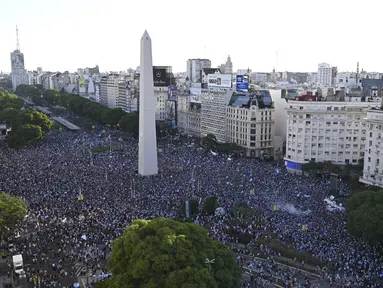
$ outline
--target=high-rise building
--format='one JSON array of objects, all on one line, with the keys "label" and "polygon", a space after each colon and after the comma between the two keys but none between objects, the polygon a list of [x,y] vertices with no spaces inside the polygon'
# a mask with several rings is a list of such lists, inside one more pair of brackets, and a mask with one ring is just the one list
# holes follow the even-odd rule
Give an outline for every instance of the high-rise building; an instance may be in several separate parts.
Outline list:
[{"label": "high-rise building", "polygon": [[211,61],[208,59],[201,59],[197,58],[199,59],[191,59],[187,60],[187,76],[190,82],[199,82],[200,84],[201,80],[200,78],[201,76],[201,70],[204,68],[211,68]]},{"label": "high-rise building", "polygon": [[383,188],[383,110],[371,110],[367,112],[366,127],[366,148],[364,158],[364,164],[363,175],[359,181],[368,185],[379,186]]},{"label": "high-rise building", "polygon": [[109,108],[117,108],[119,104],[119,87],[120,75],[115,73],[102,77],[100,83],[100,103],[108,107]]},{"label": "high-rise building", "polygon": [[233,66],[230,55],[228,55],[226,63],[219,66],[220,69],[223,74],[232,74],[233,72]]},{"label": "high-rise building", "polygon": [[180,132],[196,137],[200,137],[201,135],[200,124],[201,126],[201,104],[199,95],[192,95],[188,93],[185,93],[177,95],[177,127]]},{"label": "high-rise building", "polygon": [[317,82],[320,86],[325,87],[330,87],[332,83],[332,68],[330,64],[324,63],[320,63],[318,66]]},{"label": "high-rise building", "polygon": [[18,31],[18,27],[16,27],[17,45],[16,50],[14,50],[11,54],[11,58],[12,80],[12,84],[14,91],[19,84],[24,84],[28,85],[29,83],[28,75],[26,71],[25,70],[24,55],[20,50]]},{"label": "high-rise building", "polygon": [[232,88],[227,89],[223,88],[216,88],[202,91],[201,96],[201,136],[204,137],[210,134],[214,135],[218,142],[224,143],[226,139],[226,108],[229,101],[233,92]]},{"label": "high-rise building", "polygon": [[337,102],[315,101],[289,101],[287,109],[287,129],[286,152],[285,162],[287,170],[298,173],[302,173],[302,164],[312,161],[319,162],[330,161],[336,164],[358,164],[358,161],[364,157],[366,146],[367,129],[365,119],[367,115],[367,111],[373,107],[378,107],[381,103],[367,102]]},{"label": "high-rise building", "polygon": [[274,156],[273,144],[274,138],[274,117],[275,111],[272,99],[269,90],[260,90],[257,94],[241,93],[233,93],[233,94],[226,108],[226,143],[235,143],[240,146],[245,148],[246,155],[250,157],[254,157],[258,158]]}]

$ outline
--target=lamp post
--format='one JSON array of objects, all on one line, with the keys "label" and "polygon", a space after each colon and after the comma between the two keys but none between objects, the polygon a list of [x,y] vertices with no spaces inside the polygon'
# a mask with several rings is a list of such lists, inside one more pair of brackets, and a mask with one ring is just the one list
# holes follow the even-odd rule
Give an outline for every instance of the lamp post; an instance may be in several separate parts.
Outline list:
[{"label": "lamp post", "polygon": [[215,259],[211,259],[211,260],[207,258],[206,257],[205,264],[207,264],[209,269],[209,273],[211,273],[211,264],[214,264],[215,263]]}]

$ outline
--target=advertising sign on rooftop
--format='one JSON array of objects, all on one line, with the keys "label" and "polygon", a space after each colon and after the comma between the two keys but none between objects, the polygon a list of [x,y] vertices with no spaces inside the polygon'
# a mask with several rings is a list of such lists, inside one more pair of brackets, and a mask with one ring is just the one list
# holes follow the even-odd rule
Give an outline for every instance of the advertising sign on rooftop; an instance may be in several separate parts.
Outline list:
[{"label": "advertising sign on rooftop", "polygon": [[243,91],[247,92],[248,91],[249,83],[249,76],[247,75],[237,75],[236,80],[236,90],[239,91]]},{"label": "advertising sign on rooftop", "polygon": [[153,67],[153,83],[155,87],[163,87],[167,86],[167,76],[166,69],[162,68],[156,68],[154,65]]},{"label": "advertising sign on rooftop", "polygon": [[230,74],[208,74],[208,87],[230,88],[232,87],[232,75]]}]

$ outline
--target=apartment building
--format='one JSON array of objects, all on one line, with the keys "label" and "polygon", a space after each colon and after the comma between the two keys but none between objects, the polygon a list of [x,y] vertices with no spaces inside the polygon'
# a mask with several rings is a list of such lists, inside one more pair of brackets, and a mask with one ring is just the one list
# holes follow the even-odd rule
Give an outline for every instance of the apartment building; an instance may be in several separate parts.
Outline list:
[{"label": "apartment building", "polygon": [[332,68],[330,64],[325,63],[321,63],[317,65],[319,66],[318,67],[317,82],[319,85],[323,87],[327,87],[331,86],[332,82]]},{"label": "apartment building", "polygon": [[195,95],[185,94],[181,94],[177,95],[177,122],[178,132],[186,134],[196,137],[200,137],[201,133],[201,102],[199,101],[199,97],[195,97]]},{"label": "apartment building", "polygon": [[128,84],[129,82],[126,81],[129,79],[124,76],[119,77],[119,81],[118,85],[119,85],[118,89],[118,93],[117,106],[125,111],[129,110],[128,109],[128,97],[129,93]]},{"label": "apartment building", "polygon": [[268,90],[262,90],[255,94],[251,94],[242,92],[234,92],[233,89],[213,88],[208,89],[202,89],[201,95],[185,94],[181,94],[177,96],[178,105],[177,109],[178,121],[178,128],[180,132],[198,137],[204,137],[209,134],[214,134],[218,142],[225,143],[235,143],[244,148],[248,157],[275,157],[274,144],[275,127],[274,118],[275,113],[273,101]]},{"label": "apartment building", "polygon": [[116,74],[110,74],[102,77],[100,83],[100,103],[108,107],[109,108],[118,108],[119,106],[119,87],[120,75]]},{"label": "apartment building", "polygon": [[247,156],[251,157],[274,156],[273,146],[274,126],[274,108],[270,94],[268,90],[261,90],[259,95],[251,95],[247,93],[233,94],[227,107],[226,108],[226,142],[231,143],[235,143],[240,146],[245,148]]},{"label": "apartment building", "polygon": [[154,87],[154,95],[156,99],[156,110],[155,119],[158,121],[164,121],[165,119],[166,114],[165,113],[166,106],[166,102],[168,98],[168,87]]},{"label": "apartment building", "polygon": [[289,101],[287,109],[287,134],[285,164],[289,171],[302,172],[302,164],[311,161],[321,162],[326,161],[330,161],[336,164],[357,164],[360,159],[364,158],[366,146],[367,129],[365,120],[368,110],[374,107],[378,107],[381,103],[367,102],[335,102],[313,101]]},{"label": "apartment building", "polygon": [[366,125],[366,131],[367,129],[366,138],[366,147],[365,151],[364,162],[363,177],[361,177],[360,182],[370,185],[379,186],[383,188],[383,139],[382,141],[383,133],[383,110],[371,110],[367,112]]},{"label": "apartment building", "polygon": [[233,93],[233,89],[221,88],[211,88],[207,89],[203,89],[200,97],[201,101],[201,137],[205,137],[209,134],[214,134],[218,142],[224,143],[226,140],[226,108]]},{"label": "apartment building", "polygon": [[191,82],[201,82],[201,70],[204,68],[211,68],[211,60],[207,59],[203,59],[197,58],[199,59],[188,59],[187,62],[187,76]]}]

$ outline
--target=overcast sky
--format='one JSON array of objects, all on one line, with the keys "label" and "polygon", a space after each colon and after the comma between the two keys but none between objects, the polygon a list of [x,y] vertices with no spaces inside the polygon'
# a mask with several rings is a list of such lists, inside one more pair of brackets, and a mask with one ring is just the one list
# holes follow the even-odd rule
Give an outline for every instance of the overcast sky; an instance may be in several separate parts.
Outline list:
[{"label": "overcast sky", "polygon": [[208,58],[212,60],[212,66],[216,67],[226,61],[227,55],[231,54],[234,70],[250,68],[254,71],[269,72],[277,65],[277,71],[316,71],[318,63],[325,62],[337,67],[341,71],[356,71],[356,62],[360,61],[360,67],[368,71],[383,71],[382,42],[380,37],[383,2],[376,0],[353,1],[341,0],[266,0],[244,0],[240,1],[218,0],[194,0],[190,1],[176,0],[66,0],[62,1],[42,0],[3,0],[1,4],[0,31],[0,70],[10,72],[10,52],[16,49],[15,26],[19,26],[20,45],[25,57],[26,70],[34,70],[38,67],[51,71],[73,71],[79,68],[92,67],[98,64],[101,71],[118,71],[139,66],[140,38],[146,28],[153,42],[153,65],[172,65],[175,72],[185,71],[187,58]]}]

